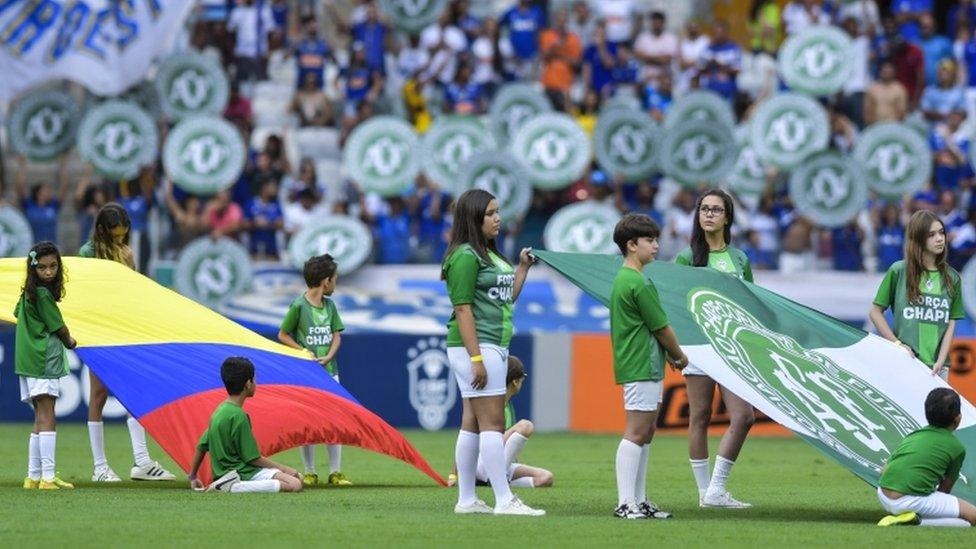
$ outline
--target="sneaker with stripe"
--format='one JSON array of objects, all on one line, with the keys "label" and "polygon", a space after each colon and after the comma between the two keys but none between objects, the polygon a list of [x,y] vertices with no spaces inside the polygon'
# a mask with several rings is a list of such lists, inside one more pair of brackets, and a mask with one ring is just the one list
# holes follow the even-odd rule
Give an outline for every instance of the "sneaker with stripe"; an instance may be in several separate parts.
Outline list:
[{"label": "sneaker with stripe", "polygon": [[133,466],[130,472],[130,477],[132,480],[145,481],[172,481],[176,480],[176,476],[166,470],[157,461],[153,461],[143,467],[137,465]]}]

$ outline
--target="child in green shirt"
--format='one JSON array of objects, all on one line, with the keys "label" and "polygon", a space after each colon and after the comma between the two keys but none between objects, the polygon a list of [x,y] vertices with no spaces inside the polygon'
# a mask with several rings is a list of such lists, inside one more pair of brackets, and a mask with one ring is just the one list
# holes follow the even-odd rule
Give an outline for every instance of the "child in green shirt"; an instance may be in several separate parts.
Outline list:
[{"label": "child in green shirt", "polygon": [[26,277],[21,296],[13,314],[17,319],[15,341],[15,372],[19,377],[21,400],[33,408],[35,417],[34,427],[29,440],[28,472],[23,485],[24,489],[41,489],[46,490],[69,489],[74,486],[58,478],[55,473],[56,426],[55,403],[60,394],[60,378],[68,375],[69,371],[65,349],[74,349],[77,343],[71,336],[57,305],[64,295],[64,270],[59,250],[52,242],[44,241],[33,246],[27,259]]},{"label": "child in green shirt", "polygon": [[[339,377],[335,357],[341,344],[341,333],[344,327],[335,304],[329,297],[333,294],[337,284],[337,264],[330,254],[310,258],[303,267],[303,275],[308,289],[293,301],[281,323],[278,338],[281,343],[293,348],[306,350],[338,383]],[[347,486],[353,484],[341,473],[341,445],[327,445],[330,458],[330,472],[327,484],[338,486]],[[314,460],[314,445],[301,446],[301,451],[305,469],[302,481],[307,485],[316,485],[318,481]]]},{"label": "child in green shirt", "polygon": [[254,364],[245,357],[228,357],[221,366],[221,377],[229,396],[216,409],[212,415],[207,430],[202,434],[193,460],[189,477],[191,488],[196,491],[204,491],[204,486],[197,476],[205,454],[210,453],[214,481],[205,490],[232,493],[298,492],[302,490],[302,483],[296,470],[263,457],[254,438],[249,417],[242,407],[246,399],[254,396],[256,389]]},{"label": "child in green shirt", "polygon": [[950,388],[936,388],[929,393],[925,402],[925,414],[929,425],[909,434],[893,452],[882,472],[877,492],[879,501],[884,509],[891,514],[880,521],[879,526],[902,525],[953,526],[968,527],[976,523],[976,506],[950,494],[957,479],[966,454],[964,446],[953,434],[961,422],[961,402],[958,394]]},{"label": "child in green shirt", "polygon": [[628,214],[615,227],[614,240],[624,256],[624,262],[614,281],[610,298],[610,327],[616,384],[623,386],[626,429],[616,454],[616,472],[618,492],[618,506],[614,512],[615,516],[629,519],[670,518],[671,514],[661,510],[646,498],[647,461],[661,399],[666,355],[670,355],[672,366],[682,370],[689,362],[682,350],[663,310],[655,285],[643,275],[643,268],[653,261],[658,251],[659,226],[646,215]]}]

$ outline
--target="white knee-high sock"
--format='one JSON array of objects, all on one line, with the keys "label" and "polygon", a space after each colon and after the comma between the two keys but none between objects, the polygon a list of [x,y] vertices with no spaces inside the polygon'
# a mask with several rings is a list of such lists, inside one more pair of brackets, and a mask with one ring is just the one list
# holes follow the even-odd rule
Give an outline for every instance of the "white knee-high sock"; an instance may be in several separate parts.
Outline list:
[{"label": "white knee-high sock", "polygon": [[39,435],[31,432],[29,440],[29,451],[27,475],[30,479],[35,481],[40,480],[42,472],[40,449]]},{"label": "white knee-high sock", "polygon": [[639,464],[642,451],[642,447],[626,439],[622,439],[618,447],[616,455],[616,473],[618,493],[618,505],[629,504],[635,503],[635,495],[634,491],[638,474]]},{"label": "white knee-high sock", "polygon": [[510,482],[510,487],[515,488],[534,488],[534,480],[532,476],[528,477],[522,477],[514,479]]},{"label": "white knee-high sock", "polygon": [[342,445],[327,445],[330,463],[330,473],[333,473],[341,471],[341,455]]},{"label": "white knee-high sock", "polygon": [[96,471],[106,468],[108,465],[105,453],[104,440],[104,425],[102,421],[97,422],[89,421],[88,426],[90,445],[93,457],[94,467]]},{"label": "white knee-high sock", "polygon": [[508,483],[507,467],[505,462],[504,441],[503,433],[496,431],[484,431],[479,434],[479,449],[480,455],[495,496],[495,508],[507,505],[511,500],[513,496]]},{"label": "white knee-high sock", "polygon": [[240,481],[233,484],[230,489],[230,493],[272,493],[279,492],[281,488],[281,482],[275,479],[264,480]]},{"label": "white knee-high sock", "polygon": [[314,460],[314,445],[305,445],[300,448],[305,473],[315,474],[316,472]]},{"label": "white knee-high sock", "polygon": [[135,418],[130,416],[127,420],[127,424],[133,451],[133,456],[135,464],[140,467],[145,467],[153,463],[149,456],[146,439],[146,434],[144,429]]},{"label": "white knee-high sock", "polygon": [[56,439],[56,432],[53,431],[39,432],[39,447],[41,467],[41,479],[47,481],[52,481],[55,476],[55,461]]},{"label": "white knee-high sock", "polygon": [[519,433],[513,433],[505,443],[505,460],[506,466],[509,466],[517,460],[520,453],[523,449],[528,440],[528,439]]},{"label": "white knee-high sock", "polygon": [[710,483],[709,461],[707,457],[704,459],[691,459],[689,460],[694,478],[695,479],[700,497],[703,497],[707,491]]},{"label": "white knee-high sock", "polygon": [[457,438],[455,458],[458,472],[458,486],[459,490],[458,505],[470,505],[477,499],[475,490],[476,482],[476,473],[479,455],[479,434],[467,431],[460,430]]},{"label": "white knee-high sock", "polygon": [[641,503],[647,500],[646,491],[647,478],[650,444],[646,444],[641,447],[641,453],[635,485],[635,502]]},{"label": "white knee-high sock", "polygon": [[721,456],[717,456],[715,462],[714,468],[709,485],[708,491],[719,493],[725,492],[727,479],[735,462]]},{"label": "white knee-high sock", "polygon": [[969,527],[971,526],[969,522],[961,518],[922,518],[920,524],[921,526],[940,527]]}]

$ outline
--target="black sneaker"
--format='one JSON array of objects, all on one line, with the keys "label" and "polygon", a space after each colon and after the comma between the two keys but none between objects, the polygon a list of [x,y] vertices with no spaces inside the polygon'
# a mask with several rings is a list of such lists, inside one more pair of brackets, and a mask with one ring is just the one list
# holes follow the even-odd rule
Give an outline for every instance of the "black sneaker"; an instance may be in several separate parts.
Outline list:
[{"label": "black sneaker", "polygon": [[637,505],[637,510],[647,518],[660,519],[669,519],[674,517],[671,513],[664,511],[659,508],[653,502],[645,501]]},{"label": "black sneaker", "polygon": [[614,512],[614,516],[625,519],[646,519],[650,517],[641,512],[637,507],[624,503],[616,508]]}]

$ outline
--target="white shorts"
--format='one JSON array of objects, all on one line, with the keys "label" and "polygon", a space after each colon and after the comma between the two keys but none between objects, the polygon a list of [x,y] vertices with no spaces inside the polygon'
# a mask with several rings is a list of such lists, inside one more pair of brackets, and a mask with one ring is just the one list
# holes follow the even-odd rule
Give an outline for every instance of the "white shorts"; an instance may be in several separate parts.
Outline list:
[{"label": "white shorts", "polygon": [[252,477],[249,481],[273,480],[275,474],[281,472],[278,468],[262,468],[256,473]]},{"label": "white shorts", "polygon": [[471,387],[471,381],[473,377],[472,366],[468,352],[464,347],[447,347],[447,353],[449,362],[453,371],[463,398],[470,398],[505,395],[506,389],[507,365],[509,350],[493,344],[481,344],[479,348],[483,359],[483,364],[487,372],[487,384],[480,390],[476,390]]},{"label": "white shorts", "polygon": [[708,376],[708,374],[693,364],[689,363],[681,370],[682,376]]},{"label": "white shorts", "polygon": [[889,513],[895,515],[911,511],[917,513],[920,518],[959,518],[959,501],[955,496],[937,491],[925,496],[905,495],[895,500],[888,498],[879,486],[877,490],[877,495],[882,507]]},{"label": "white shorts", "polygon": [[32,405],[33,398],[43,395],[49,395],[58,398],[60,394],[60,379],[48,379],[23,376],[19,376],[21,401]]},{"label": "white shorts", "polygon": [[663,383],[659,381],[637,381],[623,384],[624,404],[624,409],[628,411],[635,411],[650,412],[657,411],[663,396]]}]

